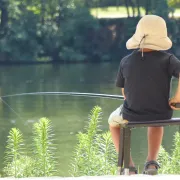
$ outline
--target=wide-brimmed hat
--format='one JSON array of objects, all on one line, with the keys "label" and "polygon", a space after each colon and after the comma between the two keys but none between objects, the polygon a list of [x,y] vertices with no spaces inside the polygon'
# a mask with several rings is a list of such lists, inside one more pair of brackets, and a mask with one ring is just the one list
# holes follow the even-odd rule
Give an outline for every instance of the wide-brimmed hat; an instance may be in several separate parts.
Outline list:
[{"label": "wide-brimmed hat", "polygon": [[167,35],[167,30],[166,23],[164,19],[156,15],[144,15],[140,20],[137,25],[135,34],[127,41],[126,45],[127,49],[147,48],[149,49],[158,50],[167,50],[171,48],[172,47],[172,43],[168,36]]}]

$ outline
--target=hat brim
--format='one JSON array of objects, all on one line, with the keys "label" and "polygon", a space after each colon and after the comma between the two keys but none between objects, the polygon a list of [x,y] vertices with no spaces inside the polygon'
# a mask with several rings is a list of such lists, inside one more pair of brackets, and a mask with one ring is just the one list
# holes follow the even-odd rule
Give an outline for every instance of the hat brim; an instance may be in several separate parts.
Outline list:
[{"label": "hat brim", "polygon": [[169,37],[159,37],[161,38],[147,36],[144,41],[145,42],[141,43],[141,46],[139,45],[140,43],[136,38],[134,34],[127,42],[126,45],[127,49],[134,49],[143,48],[141,47],[155,50],[167,50],[171,48],[172,46],[172,42]]}]

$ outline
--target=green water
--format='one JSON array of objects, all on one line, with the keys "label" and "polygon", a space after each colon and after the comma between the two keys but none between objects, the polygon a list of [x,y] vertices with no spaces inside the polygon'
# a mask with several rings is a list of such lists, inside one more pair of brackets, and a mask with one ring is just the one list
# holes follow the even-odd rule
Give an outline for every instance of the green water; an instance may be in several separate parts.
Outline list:
[{"label": "green water", "polygon": [[[0,105],[0,163],[1,170],[3,166],[3,160],[7,137],[9,130],[13,127],[17,127],[23,132],[26,144],[32,144],[31,134],[32,136],[32,124],[42,117],[46,117],[50,119],[54,128],[57,146],[58,166],[60,172],[59,176],[69,176],[69,167],[72,157],[73,149],[76,144],[76,134],[83,129],[87,122],[88,118],[88,114],[95,105],[101,106],[103,111],[103,118],[101,124],[102,131],[107,131],[108,127],[107,120],[110,113],[119,106],[122,102],[118,100],[100,98],[78,97],[54,95],[35,95],[31,96],[20,96],[4,98],[5,101],[15,110],[16,114],[5,104],[1,100]],[[120,94],[120,89],[116,88],[114,84],[119,63],[106,63],[104,64],[93,64],[49,65],[21,66],[9,66],[0,67],[0,94],[2,95],[33,92],[59,92],[63,91],[74,92],[100,93],[111,94]],[[143,166],[147,152],[146,132],[146,128],[138,129],[133,129],[132,142],[132,153],[135,163],[141,167]],[[172,148],[172,140],[175,131],[179,130],[179,127],[167,127],[165,130],[165,135],[163,141],[163,146],[169,150]],[[177,81],[173,80],[173,88],[177,83]],[[175,113],[174,116],[180,115],[180,113]]]}]

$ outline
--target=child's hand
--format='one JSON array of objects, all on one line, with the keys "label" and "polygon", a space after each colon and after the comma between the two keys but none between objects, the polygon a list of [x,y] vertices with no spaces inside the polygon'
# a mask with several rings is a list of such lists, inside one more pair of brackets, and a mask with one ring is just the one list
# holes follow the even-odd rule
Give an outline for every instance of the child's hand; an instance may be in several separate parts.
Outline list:
[{"label": "child's hand", "polygon": [[171,105],[175,103],[180,103],[180,98],[174,97],[170,99],[169,102],[170,107],[174,110],[180,110],[180,108],[177,108],[173,106]]}]

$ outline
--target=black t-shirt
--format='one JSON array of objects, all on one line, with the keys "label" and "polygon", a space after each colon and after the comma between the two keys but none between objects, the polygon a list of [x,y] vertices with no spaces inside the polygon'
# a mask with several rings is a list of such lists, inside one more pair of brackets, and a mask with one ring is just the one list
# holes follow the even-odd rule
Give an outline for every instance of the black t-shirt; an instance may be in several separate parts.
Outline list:
[{"label": "black t-shirt", "polygon": [[116,82],[116,86],[124,89],[126,99],[124,102],[123,114],[123,118],[129,121],[141,121],[162,120],[171,118],[173,112],[169,105],[169,99],[171,79],[173,76],[178,78],[180,71],[180,61],[173,55],[166,52],[158,51],[144,52],[144,56],[142,58],[142,52],[134,51],[133,53],[125,57],[121,60]]}]

